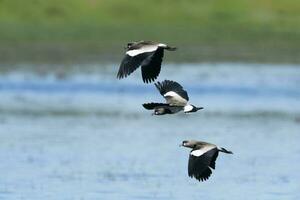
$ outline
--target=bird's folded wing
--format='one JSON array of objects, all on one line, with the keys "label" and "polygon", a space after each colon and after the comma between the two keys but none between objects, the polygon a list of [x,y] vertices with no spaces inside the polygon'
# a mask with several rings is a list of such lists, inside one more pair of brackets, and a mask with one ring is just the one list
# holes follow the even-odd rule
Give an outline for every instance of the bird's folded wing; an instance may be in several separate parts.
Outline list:
[{"label": "bird's folded wing", "polygon": [[180,84],[174,81],[166,80],[162,82],[157,82],[155,85],[159,91],[162,96],[166,99],[167,103],[168,103],[171,105],[184,106],[188,102],[189,98],[187,93]]},{"label": "bird's folded wing", "polygon": [[167,93],[164,96],[165,100],[166,98],[166,103],[167,103],[174,106],[185,106],[187,103],[186,99],[183,98],[175,92],[172,91]]}]

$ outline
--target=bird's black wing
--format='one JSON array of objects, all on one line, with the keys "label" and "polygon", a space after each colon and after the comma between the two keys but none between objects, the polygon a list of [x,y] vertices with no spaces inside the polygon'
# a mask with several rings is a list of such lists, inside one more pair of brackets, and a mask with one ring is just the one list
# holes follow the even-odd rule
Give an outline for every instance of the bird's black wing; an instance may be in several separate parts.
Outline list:
[{"label": "bird's black wing", "polygon": [[145,109],[152,110],[156,108],[157,107],[164,107],[169,106],[169,104],[161,103],[146,103],[142,104]]},{"label": "bird's black wing", "polygon": [[217,150],[214,154],[212,158],[210,163],[210,167],[213,169],[215,169],[216,164],[215,163],[218,156],[219,151]]},{"label": "bird's black wing", "polygon": [[155,80],[158,76],[161,70],[161,67],[162,59],[164,55],[164,49],[162,48],[156,48],[158,49],[154,52],[143,61],[141,65],[142,72],[142,76],[143,80],[145,83],[149,83]]},{"label": "bird's black wing", "polygon": [[198,157],[190,154],[189,159],[188,170],[188,174],[190,177],[194,177],[198,180],[200,181],[204,181],[208,179],[212,173],[212,171],[210,168],[210,166],[213,170],[215,168],[211,166],[212,161],[214,162],[213,166],[215,166],[215,161],[217,157],[218,150],[216,148],[212,149],[202,155]]},{"label": "bird's black wing", "polygon": [[153,52],[145,52],[147,53],[142,53],[135,56],[131,56],[127,54],[126,54],[121,63],[119,69],[117,76],[118,79],[121,79],[126,77],[129,75],[139,67],[146,58],[153,54]]},{"label": "bird's black wing", "polygon": [[187,93],[180,84],[174,81],[168,80],[164,80],[164,81],[160,83],[160,82],[155,83],[156,88],[157,88],[162,96],[163,96],[167,93],[171,91],[175,92],[176,93],[187,101],[189,101],[189,98]]}]

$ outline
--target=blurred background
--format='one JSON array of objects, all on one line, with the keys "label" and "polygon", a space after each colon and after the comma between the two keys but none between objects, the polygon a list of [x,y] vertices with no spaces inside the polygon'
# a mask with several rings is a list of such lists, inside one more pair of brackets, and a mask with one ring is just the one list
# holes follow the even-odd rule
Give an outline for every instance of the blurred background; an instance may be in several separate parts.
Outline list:
[{"label": "blurred background", "polygon": [[[262,199],[266,200],[299,199],[300,177],[298,172],[300,164],[300,3],[294,0],[193,0],[189,1],[177,0],[130,1],[126,0],[0,0],[0,169],[1,173],[0,188],[0,199],[170,199]],[[117,80],[116,75],[128,41],[153,40],[179,47],[176,52],[166,52],[159,80],[169,79],[179,82],[188,92],[192,104],[205,107],[199,112],[188,115],[182,113],[170,116],[153,116],[140,105],[146,102],[163,102],[162,98],[153,84],[143,84],[139,69],[126,79]],[[234,152],[233,156],[220,154],[215,171],[207,182],[201,183],[187,176],[188,150],[178,146],[185,139],[195,139],[214,143]]]},{"label": "blurred background", "polygon": [[179,46],[181,50],[175,55],[170,55],[173,60],[185,62],[190,61],[235,61],[299,63],[300,39],[300,4],[292,0],[242,0],[227,0],[223,1],[211,0],[196,0],[190,1],[178,0],[174,1],[170,0],[135,1],[123,0],[53,0],[49,1],[35,0],[29,0],[25,3],[21,0],[0,0],[0,40],[1,44],[0,51],[1,61],[53,61],[68,62],[89,61],[104,61],[118,60],[123,49],[121,47],[129,41],[146,40],[153,40],[162,41]]}]

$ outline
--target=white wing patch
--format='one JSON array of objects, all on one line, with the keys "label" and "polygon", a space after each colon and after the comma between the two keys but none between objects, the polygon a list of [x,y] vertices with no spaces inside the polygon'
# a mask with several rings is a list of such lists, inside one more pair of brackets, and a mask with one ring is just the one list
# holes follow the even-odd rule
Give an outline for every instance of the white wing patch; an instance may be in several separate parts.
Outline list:
[{"label": "white wing patch", "polygon": [[143,54],[143,53],[156,51],[158,47],[154,45],[146,45],[148,46],[144,46],[139,49],[130,50],[126,52],[126,54],[132,57],[137,56],[135,55]]},{"label": "white wing patch", "polygon": [[214,148],[216,147],[214,146],[206,146],[200,149],[195,150],[190,153],[192,155],[198,157],[213,149]]},{"label": "white wing patch", "polygon": [[193,108],[193,106],[192,106],[188,104],[189,105],[184,106],[184,112],[190,112]]},{"label": "white wing patch", "polygon": [[174,91],[170,91],[165,94],[164,95],[165,98],[168,104],[172,105],[185,106],[187,104],[187,100],[183,98],[175,92]]},{"label": "white wing patch", "polygon": [[172,97],[179,96],[176,92],[170,91],[165,94],[164,95],[165,97],[168,96]]},{"label": "white wing patch", "polygon": [[167,47],[167,45],[162,43],[159,43],[158,46],[161,47],[165,47],[163,48]]}]

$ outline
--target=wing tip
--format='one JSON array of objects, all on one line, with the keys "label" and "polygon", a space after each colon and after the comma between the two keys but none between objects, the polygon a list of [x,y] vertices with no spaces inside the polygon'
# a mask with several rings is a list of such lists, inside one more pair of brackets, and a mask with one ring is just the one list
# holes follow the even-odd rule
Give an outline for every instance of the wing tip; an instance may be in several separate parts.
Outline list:
[{"label": "wing tip", "polygon": [[122,73],[118,73],[117,75],[117,79],[122,79],[127,77],[127,75]]},{"label": "wing tip", "polygon": [[148,78],[144,77],[143,78],[143,82],[147,84],[154,82],[156,82],[154,81],[158,78],[156,77],[146,77]]},{"label": "wing tip", "polygon": [[162,96],[164,92],[163,90],[162,83],[159,81],[158,81],[154,84],[157,89],[160,93]]},{"label": "wing tip", "polygon": [[153,110],[154,109],[153,104],[154,103],[146,103],[142,104],[143,107],[148,110]]},{"label": "wing tip", "polygon": [[124,77],[122,75],[118,73],[116,77],[118,79],[122,79]]},{"label": "wing tip", "polygon": [[194,178],[200,182],[202,182],[206,181],[211,177],[213,170],[212,170],[209,168],[205,169],[202,173],[199,174],[194,172],[190,172],[189,170],[188,175],[190,178]]}]

